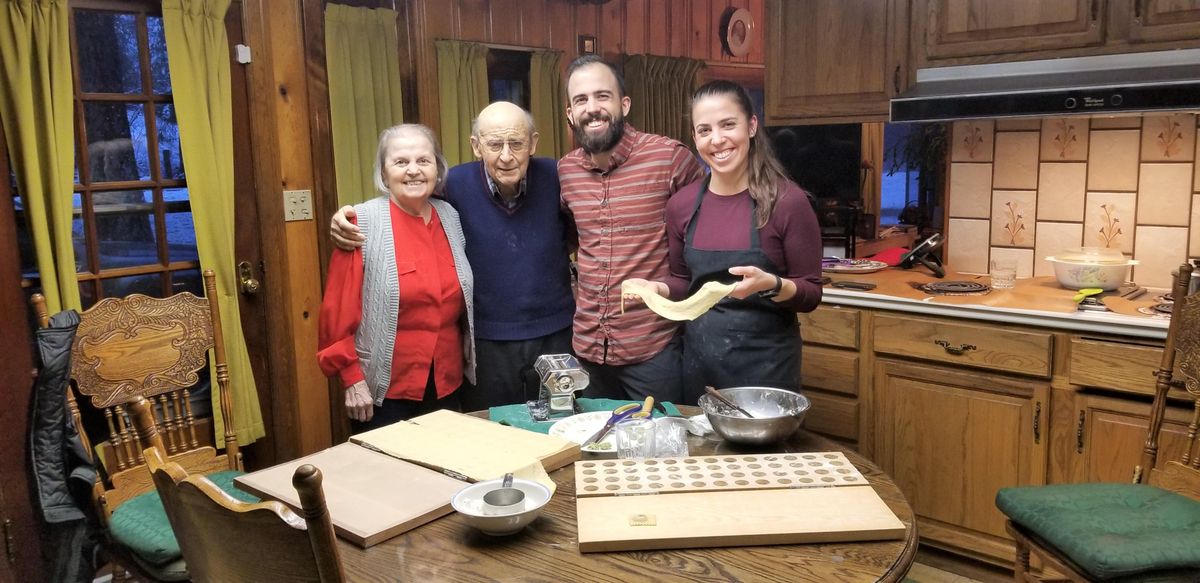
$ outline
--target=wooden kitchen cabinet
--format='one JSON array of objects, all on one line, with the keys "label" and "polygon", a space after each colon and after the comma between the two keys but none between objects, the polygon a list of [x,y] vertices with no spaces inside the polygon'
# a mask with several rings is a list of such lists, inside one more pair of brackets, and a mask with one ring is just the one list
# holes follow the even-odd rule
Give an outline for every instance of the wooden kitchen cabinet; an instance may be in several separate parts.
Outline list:
[{"label": "wooden kitchen cabinet", "polygon": [[994,505],[996,492],[1004,486],[1045,484],[1049,383],[941,365],[919,364],[891,357],[879,357],[875,361],[876,439],[875,461],[892,477],[909,501],[918,518],[922,541],[968,556],[1001,564],[1011,564],[1014,549],[1004,530],[1004,518]]},{"label": "wooden kitchen cabinet", "polygon": [[904,88],[907,77],[907,2],[900,0],[811,0],[803,2],[784,0],[768,0],[766,31],[767,36],[765,110],[768,125],[886,121],[889,112],[888,100]]},{"label": "wooden kitchen cabinet", "polygon": [[813,403],[804,421],[805,428],[829,437],[856,449],[860,446],[860,423],[864,413],[860,400],[860,371],[862,360],[859,353],[861,310],[820,305],[814,312],[798,315],[803,345],[801,356],[802,393]]},{"label": "wooden kitchen cabinet", "polygon": [[[1141,459],[1144,442],[1148,428],[1151,403],[1146,401],[1082,393],[1076,395],[1073,416],[1075,423],[1074,446],[1067,459],[1068,480],[1072,482],[1131,482]],[[1158,459],[1161,466],[1169,460],[1178,460],[1187,444],[1188,411],[1183,408],[1168,407],[1160,438]]]},{"label": "wooden kitchen cabinet", "polygon": [[1021,0],[1009,2],[990,2],[978,0],[914,0],[912,7],[911,71],[933,67],[1165,50],[1200,46],[1200,0]]}]

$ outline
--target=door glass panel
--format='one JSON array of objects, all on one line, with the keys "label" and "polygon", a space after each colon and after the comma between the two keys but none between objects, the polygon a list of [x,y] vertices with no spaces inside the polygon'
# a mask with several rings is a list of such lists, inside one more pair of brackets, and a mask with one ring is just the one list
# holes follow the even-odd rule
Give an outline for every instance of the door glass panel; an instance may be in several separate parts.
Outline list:
[{"label": "door glass panel", "polygon": [[194,226],[187,189],[165,189],[163,195],[166,208],[166,231],[168,247],[168,260],[172,262],[198,260],[198,254]]},{"label": "door glass panel", "polygon": [[75,258],[76,271],[79,272],[89,271],[87,262],[86,245],[86,238],[83,218],[82,217],[82,194],[77,192],[73,194],[73,201],[72,212],[73,216],[72,225],[72,241]]},{"label": "door glass panel", "polygon": [[102,284],[104,297],[123,297],[131,294],[138,293],[154,297],[162,297],[162,274],[158,273],[149,274],[103,279]]},{"label": "door glass panel", "polygon": [[94,280],[79,281],[79,289],[82,309],[87,309],[96,303],[98,299],[95,291],[97,282]]},{"label": "door glass panel", "polygon": [[75,28],[81,90],[86,93],[138,93],[142,92],[136,23],[135,14],[101,11],[75,10]]},{"label": "door glass panel", "polygon": [[171,89],[166,44],[161,17],[151,16],[147,18],[150,63],[153,93],[158,95],[171,94]]},{"label": "door glass panel", "polygon": [[139,180],[150,180],[149,161],[146,138],[145,109],[141,104],[123,103],[85,102],[84,107],[90,169],[92,182],[101,182]]},{"label": "door glass panel", "polygon": [[94,207],[101,269],[107,269],[136,266],[159,263],[151,191],[111,191],[94,193]]},{"label": "door glass panel", "polygon": [[201,276],[199,268],[186,270],[176,271],[171,273],[172,279],[172,294],[184,292],[186,291],[202,297],[204,296]]},{"label": "door glass panel", "polygon": [[172,104],[155,104],[158,138],[158,146],[161,158],[161,174],[163,180],[184,180],[185,176],[181,154],[178,127],[175,108]]}]

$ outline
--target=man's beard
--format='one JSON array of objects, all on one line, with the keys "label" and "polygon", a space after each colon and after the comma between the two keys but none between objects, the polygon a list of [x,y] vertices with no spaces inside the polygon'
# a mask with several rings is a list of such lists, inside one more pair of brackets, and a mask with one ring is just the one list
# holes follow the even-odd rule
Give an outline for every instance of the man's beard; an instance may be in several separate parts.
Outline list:
[{"label": "man's beard", "polygon": [[[614,119],[608,113],[601,113],[593,116],[585,116],[576,120],[572,127],[576,141],[586,153],[591,154],[609,151],[615,147],[623,135],[624,121],[623,114]],[[608,121],[608,127],[606,131],[599,135],[590,134],[586,132],[586,125],[596,119]]]}]

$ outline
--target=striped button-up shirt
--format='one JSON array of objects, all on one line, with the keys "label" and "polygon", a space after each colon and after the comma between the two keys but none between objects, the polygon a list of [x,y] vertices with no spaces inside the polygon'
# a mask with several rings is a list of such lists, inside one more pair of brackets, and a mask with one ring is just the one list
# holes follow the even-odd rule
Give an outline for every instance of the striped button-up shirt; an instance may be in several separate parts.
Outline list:
[{"label": "striped button-up shirt", "polygon": [[576,149],[559,161],[562,204],[575,222],[579,237],[577,303],[574,321],[574,348],[578,356],[594,363],[620,365],[644,362],[659,353],[675,333],[677,324],[654,314],[640,302],[626,306],[622,314],[620,282],[633,277],[664,281],[669,275],[664,212],[668,198],[682,187],[704,176],[703,168],[683,143],[666,137],[640,132],[626,124],[624,134],[612,153],[608,168],[597,167],[582,149]]}]

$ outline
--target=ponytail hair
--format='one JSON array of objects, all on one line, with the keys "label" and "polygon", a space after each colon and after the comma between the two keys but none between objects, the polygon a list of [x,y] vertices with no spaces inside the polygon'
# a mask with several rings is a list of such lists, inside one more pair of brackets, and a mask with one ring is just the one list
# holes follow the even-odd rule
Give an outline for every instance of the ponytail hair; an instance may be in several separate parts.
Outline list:
[{"label": "ponytail hair", "polygon": [[[776,157],[765,128],[760,125],[757,132],[750,138],[748,156],[748,180],[749,192],[757,207],[755,219],[756,228],[762,228],[767,224],[776,203],[781,183],[789,179],[787,174]],[[754,115],[754,109],[749,95],[745,88],[738,84],[727,80],[714,80],[703,85],[692,94],[692,109],[700,99],[715,96],[726,96],[734,101],[748,120]]]}]

